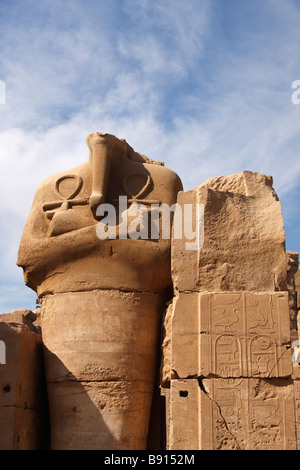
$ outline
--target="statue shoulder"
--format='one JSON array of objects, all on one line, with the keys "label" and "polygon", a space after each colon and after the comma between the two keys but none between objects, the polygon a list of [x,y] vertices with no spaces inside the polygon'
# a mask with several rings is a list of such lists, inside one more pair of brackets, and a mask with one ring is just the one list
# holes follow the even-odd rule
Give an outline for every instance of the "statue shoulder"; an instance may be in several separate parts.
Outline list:
[{"label": "statue shoulder", "polygon": [[90,183],[91,176],[90,174],[88,161],[76,167],[57,173],[51,175],[45,178],[36,188],[33,204],[40,202],[44,202],[50,198],[48,197],[54,197],[58,196],[61,200],[65,198],[63,193],[66,192],[66,198],[72,193],[79,191],[83,185],[85,186]]},{"label": "statue shoulder", "polygon": [[149,164],[145,164],[145,166],[149,172],[152,178],[153,182],[153,186],[154,193],[159,193],[161,200],[166,203],[171,204],[175,203],[177,199],[178,192],[183,190],[182,182],[179,176],[172,170],[164,166],[158,165]]}]

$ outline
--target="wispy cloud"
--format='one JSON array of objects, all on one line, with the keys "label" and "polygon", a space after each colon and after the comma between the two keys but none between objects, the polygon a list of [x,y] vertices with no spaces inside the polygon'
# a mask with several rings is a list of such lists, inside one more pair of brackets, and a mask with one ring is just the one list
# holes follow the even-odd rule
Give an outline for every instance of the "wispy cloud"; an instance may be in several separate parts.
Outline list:
[{"label": "wispy cloud", "polygon": [[119,49],[122,56],[137,62],[139,68],[144,75],[156,75],[155,82],[165,77],[170,80],[178,81],[189,74],[194,68],[195,64],[203,54],[203,40],[208,29],[209,7],[207,0],[198,1],[180,2],[169,0],[161,1],[157,0],[151,1],[126,0],[124,4],[124,10],[127,15],[129,28],[119,36]]},{"label": "wispy cloud", "polygon": [[[2,285],[23,289],[20,269],[15,267],[18,240],[30,208],[35,189],[46,176],[75,166],[88,158],[85,136],[95,130],[109,132],[127,140],[135,149],[155,159],[162,160],[180,175],[187,190],[213,176],[229,174],[247,169],[274,175],[275,188],[285,204],[291,193],[296,194],[300,175],[298,152],[300,145],[300,107],[291,103],[291,82],[299,78],[300,53],[296,46],[300,40],[300,9],[294,0],[244,0],[242,8],[240,0],[190,0],[186,2],[171,0],[80,1],[76,0],[36,2],[32,0],[4,1],[0,5],[1,77],[7,84],[7,104],[0,107],[1,215],[2,226],[1,249],[8,275],[2,275]],[[296,198],[290,202],[289,217],[295,216],[299,206]],[[15,304],[5,288],[3,304],[15,308]],[[19,307],[24,296],[15,300]],[[288,224],[289,233],[296,233]]]}]

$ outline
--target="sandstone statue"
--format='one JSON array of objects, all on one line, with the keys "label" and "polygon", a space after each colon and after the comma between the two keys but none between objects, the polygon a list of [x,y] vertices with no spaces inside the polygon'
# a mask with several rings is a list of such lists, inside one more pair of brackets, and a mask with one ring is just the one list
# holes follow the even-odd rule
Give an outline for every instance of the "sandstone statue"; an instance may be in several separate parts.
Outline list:
[{"label": "sandstone statue", "polygon": [[[182,187],[180,179],[174,172],[136,152],[125,141],[108,134],[92,133],[87,138],[89,160],[75,168],[47,178],[37,189],[19,247],[18,264],[23,268],[26,285],[36,291],[42,306],[41,323],[50,414],[51,449],[145,449],[154,384],[157,367],[161,315],[165,290],[172,284],[171,273],[170,239],[155,239],[124,236],[124,227],[120,221],[133,219],[132,206],[140,202],[150,210],[151,204],[174,204]],[[105,203],[115,207],[117,218],[114,238],[100,239],[96,232],[104,214],[99,215],[98,208]],[[121,210],[118,204],[120,196],[126,196],[128,205]]]}]

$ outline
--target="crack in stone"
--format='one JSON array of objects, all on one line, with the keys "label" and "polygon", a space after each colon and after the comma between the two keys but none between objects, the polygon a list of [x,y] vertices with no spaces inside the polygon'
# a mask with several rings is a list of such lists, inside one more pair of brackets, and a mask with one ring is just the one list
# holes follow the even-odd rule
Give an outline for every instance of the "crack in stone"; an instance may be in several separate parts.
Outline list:
[{"label": "crack in stone", "polygon": [[224,423],[226,429],[230,435],[231,435],[235,442],[238,448],[238,450],[242,450],[242,449],[233,433],[231,431],[224,416],[223,417],[222,411],[220,406],[210,395],[204,387],[202,379],[199,379],[198,377],[198,384],[200,388],[203,392],[217,407],[219,411],[221,417]]},{"label": "crack in stone", "polygon": [[47,382],[47,385],[64,384],[72,383],[85,384],[93,383],[97,384],[106,383],[115,383],[119,382],[126,383],[147,383],[152,385],[154,383],[153,382],[146,380],[140,380],[136,379],[126,380],[117,378],[103,379],[85,379],[87,378],[81,379],[63,378],[60,380],[55,380]]},{"label": "crack in stone", "polygon": [[278,359],[270,371],[267,378],[271,378],[271,375],[273,371],[278,365],[283,356],[291,349],[290,345],[289,348],[288,346],[284,352],[283,350],[283,352]]},{"label": "crack in stone", "polygon": [[36,409],[31,407],[19,405],[12,404],[14,405],[3,405],[3,408],[16,408],[35,412],[40,413],[45,413],[48,412],[44,409]]}]

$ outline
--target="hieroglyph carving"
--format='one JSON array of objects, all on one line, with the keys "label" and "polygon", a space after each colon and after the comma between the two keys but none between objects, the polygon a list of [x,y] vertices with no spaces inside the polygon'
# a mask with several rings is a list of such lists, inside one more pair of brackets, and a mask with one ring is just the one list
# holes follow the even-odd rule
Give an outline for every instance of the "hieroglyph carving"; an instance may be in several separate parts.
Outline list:
[{"label": "hieroglyph carving", "polygon": [[[212,425],[207,428],[207,432],[202,434],[202,448],[216,449],[221,447],[226,449],[226,442],[223,438],[225,422],[227,428],[235,439],[231,443],[235,448],[264,450],[279,449],[292,450],[296,448],[296,441],[294,419],[294,404],[291,384],[286,384],[286,396],[282,399],[280,384],[276,388],[276,380],[269,383],[254,379],[218,379],[209,381],[209,395],[211,399],[208,404],[207,417]],[[200,413],[206,413],[203,406]],[[206,386],[208,381],[204,381]]]},{"label": "hieroglyph carving", "polygon": [[[295,415],[294,394],[294,386],[291,380],[283,379],[258,379],[242,378],[230,379],[213,378],[204,380],[190,379],[179,379],[171,380],[170,397],[170,406],[171,410],[170,427],[169,450],[295,450],[297,446],[297,419]],[[295,393],[299,397],[299,388]]]},{"label": "hieroglyph carving", "polygon": [[52,219],[57,210],[66,210],[70,209],[73,205],[87,205],[89,201],[85,198],[74,199],[76,195],[80,192],[83,182],[82,178],[78,175],[64,175],[56,180],[54,189],[56,193],[60,200],[47,203],[43,204],[43,209],[46,213],[48,219]]},{"label": "hieroglyph carving", "polygon": [[[213,374],[224,377],[237,377],[274,376],[279,377],[291,373],[292,367],[291,359],[289,354],[287,365],[285,360],[280,360],[286,351],[285,345],[289,343],[289,323],[287,299],[285,293],[275,294],[230,293],[213,295],[201,299],[201,306],[208,309],[211,315],[205,315],[201,307],[200,329],[210,332],[210,340],[211,358],[207,357]],[[203,345],[205,349],[209,345]]]},{"label": "hieroglyph carving", "polygon": [[289,314],[287,292],[269,293],[235,292],[237,293],[220,293],[202,294],[198,293],[180,294],[176,300],[172,324],[173,337],[172,348],[172,367],[181,379],[190,376],[207,376],[212,375],[222,377],[280,377],[292,375],[292,362],[290,346]]}]

